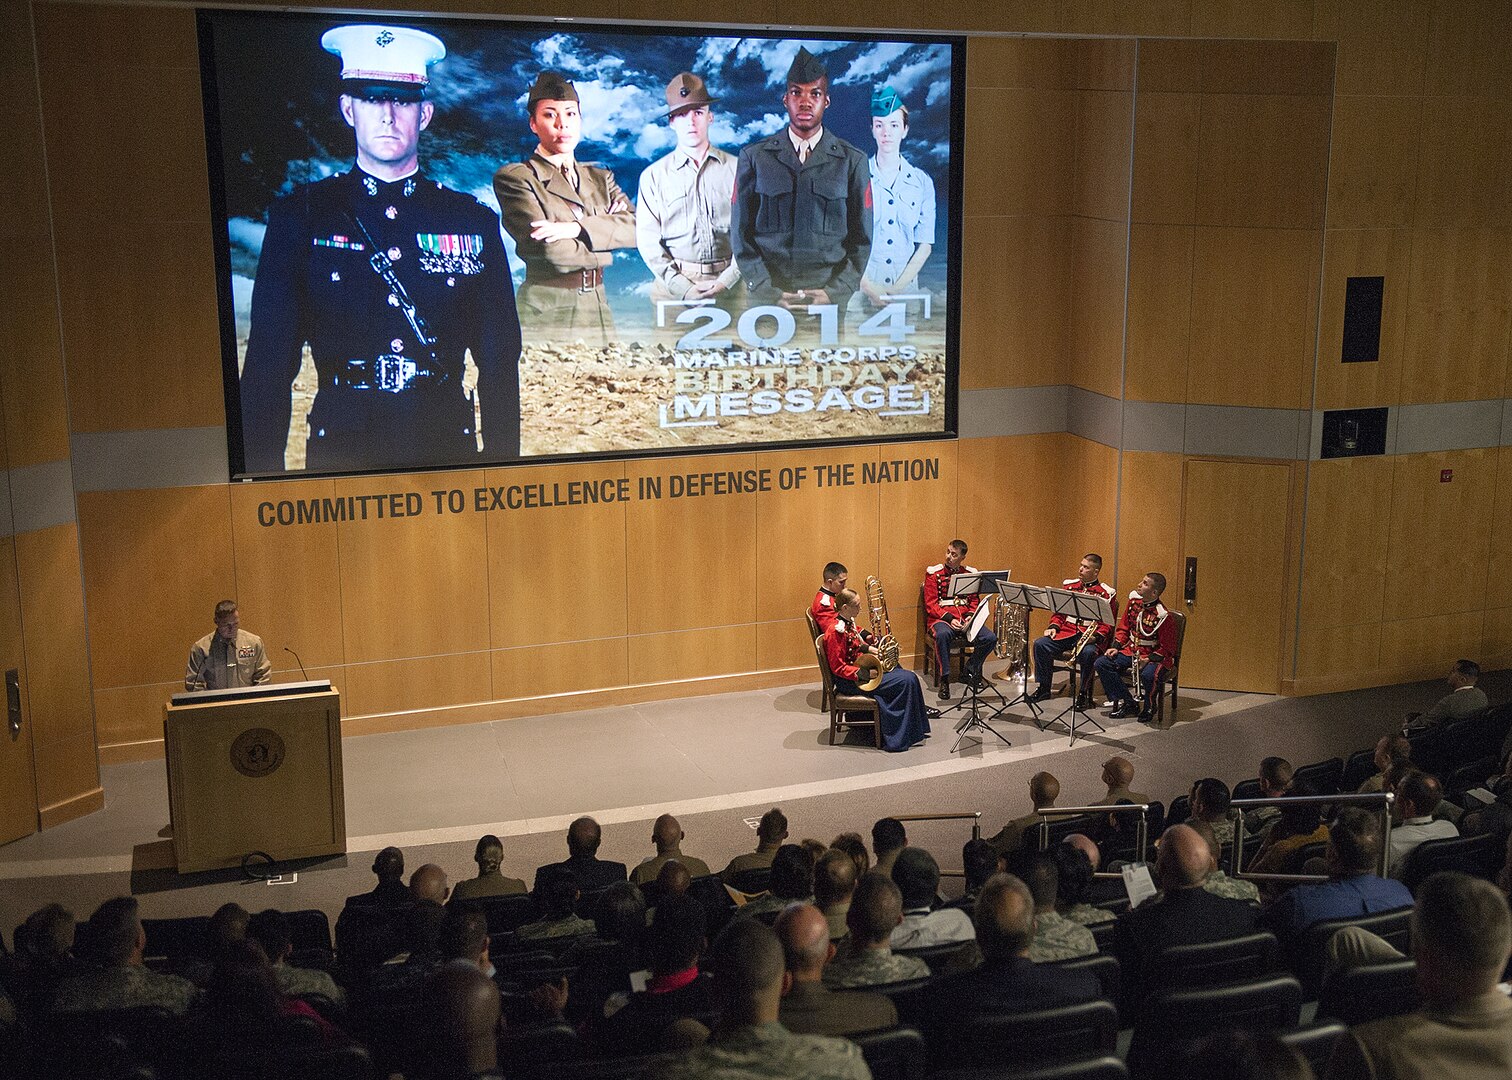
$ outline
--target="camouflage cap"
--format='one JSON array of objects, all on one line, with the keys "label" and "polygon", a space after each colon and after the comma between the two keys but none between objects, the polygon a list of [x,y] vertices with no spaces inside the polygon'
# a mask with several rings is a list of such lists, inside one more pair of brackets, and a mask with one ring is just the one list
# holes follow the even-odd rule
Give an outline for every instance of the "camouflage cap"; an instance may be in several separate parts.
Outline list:
[{"label": "camouflage cap", "polygon": [[827,77],[828,73],[825,64],[801,45],[787,73],[786,80],[788,84],[811,84]]},{"label": "camouflage cap", "polygon": [[676,76],[668,85],[665,92],[669,117],[687,109],[709,105],[721,99],[709,96],[704,79],[693,73],[685,72]]},{"label": "camouflage cap", "polygon": [[543,100],[552,100],[578,102],[579,98],[573,83],[556,71],[543,71],[538,77],[529,92],[526,109],[532,109],[537,102]]},{"label": "camouflage cap", "polygon": [[891,87],[886,85],[879,85],[874,88],[870,102],[870,112],[873,117],[883,117],[888,116],[897,111],[905,105],[899,93]]}]

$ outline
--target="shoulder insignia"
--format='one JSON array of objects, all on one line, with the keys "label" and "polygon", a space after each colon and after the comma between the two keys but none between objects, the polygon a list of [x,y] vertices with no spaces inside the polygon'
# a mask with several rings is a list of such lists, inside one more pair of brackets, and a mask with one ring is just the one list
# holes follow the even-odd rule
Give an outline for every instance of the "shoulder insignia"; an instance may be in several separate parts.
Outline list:
[{"label": "shoulder insignia", "polygon": [[1075,588],[1075,586],[1079,584],[1080,578],[1076,579],[1063,579],[1062,587],[1070,589]]},{"label": "shoulder insignia", "polygon": [[962,567],[962,570],[967,573],[979,573],[978,569],[972,566],[967,565]]},{"label": "shoulder insignia", "polygon": [[936,564],[926,567],[926,573],[931,574],[937,573],[943,568],[944,564]]},{"label": "shoulder insignia", "polygon": [[1130,602],[1142,602],[1137,590],[1131,590],[1127,597]]},{"label": "shoulder insignia", "polygon": [[828,594],[823,594],[819,599],[820,606],[827,607],[833,607],[833,601]]}]

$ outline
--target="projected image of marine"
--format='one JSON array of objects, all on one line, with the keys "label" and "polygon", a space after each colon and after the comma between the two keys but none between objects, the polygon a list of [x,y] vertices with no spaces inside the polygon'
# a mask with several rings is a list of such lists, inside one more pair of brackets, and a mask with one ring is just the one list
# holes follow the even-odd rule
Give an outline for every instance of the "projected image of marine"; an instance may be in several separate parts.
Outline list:
[{"label": "projected image of marine", "polygon": [[541,72],[528,94],[529,127],[540,143],[529,159],[499,168],[493,183],[504,224],[527,271],[518,298],[528,339],[544,337],[606,345],[615,339],[614,321],[603,283],[603,271],[612,262],[614,250],[636,245],[635,212],[609,169],[575,161],[582,128],[578,93],[572,82],[554,71]]},{"label": "projected image of marine", "polygon": [[731,154],[710,144],[711,106],[720,99],[710,96],[703,78],[684,71],[666,85],[667,123],[677,137],[677,147],[641,172],[636,201],[636,235],[639,252],[654,276],[652,300],[713,300],[728,307],[741,274],[732,257],[730,230],[737,159]]},{"label": "projected image of marine", "polygon": [[867,158],[861,151],[823,126],[824,114],[830,103],[828,73],[824,63],[801,47],[787,72],[783,101],[789,119],[786,129],[743,148],[737,164],[735,253],[750,302],[777,305],[804,312],[811,305],[837,305],[842,312],[861,281],[871,250],[872,215]]},{"label": "projected image of marine", "polygon": [[896,90],[883,84],[874,88],[870,103],[872,134],[877,150],[869,162],[873,216],[872,245],[860,289],[867,303],[875,309],[890,303],[893,294],[907,292],[916,287],[918,275],[934,248],[936,221],[936,192],[932,178],[905,158],[900,150],[908,132],[909,110]]},{"label": "projected image of marine", "polygon": [[[399,26],[349,25],[325,32],[320,45],[341,58],[340,113],[356,140],[356,162],[352,170],[296,187],[271,207],[251,302],[251,325],[241,383],[244,452],[247,472],[324,471],[459,464],[519,455],[518,362],[521,336],[497,215],[474,199],[426,178],[418,166],[421,139],[435,108],[426,98],[430,67],[446,57],[445,45],[435,35]],[[319,379],[313,398],[290,390],[307,352]]]}]

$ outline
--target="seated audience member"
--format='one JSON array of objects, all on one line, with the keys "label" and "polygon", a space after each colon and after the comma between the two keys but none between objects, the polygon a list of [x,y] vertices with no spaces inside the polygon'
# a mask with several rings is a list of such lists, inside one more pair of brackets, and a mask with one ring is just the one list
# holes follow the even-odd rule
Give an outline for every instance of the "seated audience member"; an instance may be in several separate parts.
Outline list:
[{"label": "seated audience member", "polygon": [[[546,864],[550,866],[563,866],[572,871],[580,889],[588,894],[628,878],[625,863],[597,859],[596,855],[601,845],[602,833],[599,823],[592,817],[584,816],[576,819],[570,824],[566,838],[570,857],[562,863]],[[548,867],[544,866],[536,870],[536,888],[542,871]]]},{"label": "seated audience member", "polygon": [[757,846],[755,851],[735,856],[720,873],[721,880],[726,884],[731,884],[735,875],[743,871],[770,867],[778,849],[788,837],[788,822],[780,808],[774,807],[763,814],[757,826]]},{"label": "seated audience member", "polygon": [[1208,823],[1220,846],[1231,845],[1234,840],[1234,825],[1230,811],[1231,793],[1227,785],[1215,778],[1205,778],[1194,783],[1189,794],[1190,815],[1193,820]]},{"label": "seated audience member", "polygon": [[391,954],[400,914],[414,903],[414,894],[404,883],[404,856],[399,848],[390,846],[378,852],[371,867],[379,882],[371,892],[348,897],[337,919],[335,930],[336,951],[344,966],[357,970],[382,962]]},{"label": "seated audience member", "polygon": [[484,913],[474,908],[462,907],[449,909],[439,940],[440,955],[443,966],[459,965],[473,967],[492,980],[497,973],[490,957],[491,938],[487,930],[487,919]]},{"label": "seated audience member", "polygon": [[1480,675],[1479,665],[1474,661],[1461,658],[1451,669],[1446,680],[1451,690],[1425,713],[1409,713],[1404,728],[1404,734],[1425,731],[1449,721],[1465,719],[1485,712],[1489,704],[1487,696],[1476,684]]},{"label": "seated audience member", "polygon": [[1158,960],[1162,951],[1173,946],[1217,941],[1246,935],[1256,930],[1259,913],[1252,904],[1213,895],[1202,887],[1210,869],[1211,853],[1204,839],[1190,826],[1178,825],[1166,829],[1161,839],[1155,866],[1155,883],[1161,893],[1117,918],[1111,951],[1118,957],[1125,979],[1150,985],[1158,974]]},{"label": "seated audience member", "polygon": [[1147,795],[1130,789],[1135,775],[1134,764],[1122,756],[1114,756],[1104,763],[1101,779],[1106,786],[1105,794],[1091,805],[1112,805],[1124,801],[1139,804],[1145,804],[1151,801]]},{"label": "seated audience member", "polygon": [[345,1004],[345,994],[328,972],[294,966],[288,962],[294,951],[290,923],[287,915],[277,909],[267,909],[250,917],[246,936],[258,942],[271,963],[276,985],[281,992],[289,997],[324,996],[338,1006]]},{"label": "seated audience member", "polygon": [[1187,823],[1200,835],[1208,847],[1212,866],[1203,883],[1203,888],[1214,895],[1258,904],[1260,899],[1259,889],[1254,883],[1229,877],[1220,865],[1221,848],[1211,826],[1205,820],[1193,819]]},{"label": "seated audience member", "polygon": [[370,892],[347,897],[346,906],[371,904],[389,907],[404,907],[412,903],[412,894],[403,882],[405,865],[401,849],[391,846],[378,851],[371,868],[378,880],[376,885]]},{"label": "seated audience member", "polygon": [[423,1034],[419,1057],[426,1065],[423,1080],[430,1078],[456,1080],[502,1080],[498,1059],[498,1040],[502,1031],[500,994],[496,985],[477,969],[465,964],[448,964],[439,970],[426,984],[420,998],[420,1030]]},{"label": "seated audience member", "polygon": [[1412,948],[1421,1007],[1415,1012],[1360,1024],[1337,1042],[1326,1074],[1332,1080],[1405,1080],[1411,1078],[1512,1076],[1512,1003],[1497,987],[1512,947],[1512,921],[1506,898],[1490,883],[1448,871],[1430,876],[1421,886],[1412,918]]},{"label": "seated audience member", "polygon": [[907,845],[906,832],[902,823],[892,818],[885,818],[877,821],[872,828],[873,868],[876,872],[890,876],[893,864],[899,854]]},{"label": "seated audience member", "polygon": [[1002,871],[1002,856],[989,841],[977,839],[968,841],[963,845],[962,854],[964,881],[963,896],[945,906],[958,907],[969,910],[981,888],[992,875]]},{"label": "seated audience member", "polygon": [[828,846],[816,838],[811,838],[802,839],[798,844],[809,854],[811,863],[816,864],[818,860],[828,850]]},{"label": "seated audience member", "polygon": [[1027,957],[1034,934],[1034,901],[1027,886],[1009,873],[991,877],[980,893],[974,915],[976,939],[984,962],[973,970],[943,977],[930,985],[924,1020],[925,1033],[931,1042],[953,1037],[962,1019],[984,1015],[999,1015],[1076,1004],[1100,998],[1100,981],[1088,972],[1066,970],[1050,965],[1037,965]]},{"label": "seated audience member", "polygon": [[603,1016],[590,1019],[588,1030],[591,1041],[604,1054],[621,1055],[653,1052],[664,1047],[663,1037],[668,1027],[681,1018],[703,1019],[714,1011],[708,976],[699,971],[699,959],[706,946],[706,917],[703,909],[692,897],[673,897],[659,905],[646,940],[651,975],[644,991],[636,991],[625,998],[613,997],[604,1005]]},{"label": "seated audience member", "polygon": [[813,884],[814,902],[826,919],[831,941],[839,941],[848,933],[846,921],[858,880],[855,861],[846,852],[831,848],[815,865]]},{"label": "seated audience member", "polygon": [[691,877],[703,877],[711,874],[707,864],[702,860],[682,853],[680,847],[685,835],[677,819],[669,814],[663,814],[654,822],[652,838],[657,854],[641,862],[631,874],[631,880],[642,887],[656,879],[662,867],[668,860],[675,859],[686,867]]},{"label": "seated audience member", "polygon": [[[411,880],[411,887],[417,896],[417,902],[397,917],[395,932],[390,940],[389,955],[366,976],[367,990],[375,995],[392,999],[415,991],[441,962],[441,936],[447,921],[447,911],[442,902],[445,896],[444,873],[431,863],[416,871]],[[437,874],[443,887],[438,891],[435,884]],[[421,871],[434,871],[423,876]]]},{"label": "seated audience member", "polygon": [[[686,895],[691,887],[691,878],[686,867],[676,859],[665,862],[655,881],[649,884],[644,891],[648,898],[654,900],[658,903],[667,898]],[[654,918],[654,905],[649,917]]]},{"label": "seated audience member", "polygon": [[[1026,833],[1032,838],[1034,830],[1042,820],[1039,814],[1031,812],[1010,821],[987,841],[998,851],[1005,854],[1022,846]],[[1060,791],[1059,781],[1051,773],[1041,771],[1035,774],[1029,781],[1029,793],[1032,806],[1037,810],[1053,807]]]},{"label": "seated audience member", "polygon": [[571,871],[562,867],[555,867],[540,874],[540,885],[536,901],[543,914],[539,919],[516,928],[517,939],[522,943],[583,936],[593,933],[594,924],[576,915],[574,908],[581,893]]},{"label": "seated audience member", "polygon": [[[1095,865],[1085,848],[1090,848],[1094,855],[1098,852],[1096,845],[1080,834],[1074,834],[1052,849],[1057,865],[1057,910],[1065,919],[1089,927],[1112,922],[1115,917],[1113,913],[1087,902],[1094,879]],[[1073,842],[1078,839],[1086,842],[1086,847]]]},{"label": "seated audience member", "polygon": [[857,880],[865,876],[871,869],[869,852],[861,835],[855,832],[847,832],[838,835],[831,846],[850,855],[857,868]]},{"label": "seated audience member", "polygon": [[779,912],[790,904],[811,901],[813,892],[813,866],[809,853],[798,844],[782,844],[772,861],[769,891],[737,909],[735,917],[751,917]]},{"label": "seated audience member", "polygon": [[817,908],[808,904],[795,904],[782,912],[774,926],[784,954],[786,973],[779,1019],[788,1030],[801,1034],[846,1035],[892,1027],[898,1023],[898,1014],[892,1002],[884,995],[866,992],[830,990],[823,982],[823,970],[835,953],[825,918]]},{"label": "seated audience member", "polygon": [[1431,814],[1442,798],[1442,791],[1437,779],[1416,769],[1408,772],[1395,786],[1396,801],[1393,806],[1393,817],[1396,822],[1390,834],[1390,872],[1392,877],[1399,878],[1406,864],[1408,855],[1418,846],[1428,840],[1458,837],[1458,828],[1450,821],[1436,820]]},{"label": "seated audience member", "polygon": [[900,890],[890,878],[874,872],[865,875],[857,885],[847,916],[848,935],[838,948],[836,955],[823,971],[826,984],[837,989],[883,985],[928,977],[931,971],[922,959],[895,954],[891,950],[891,935],[903,920],[903,906]]},{"label": "seated audience member", "polygon": [[153,972],[142,965],[146,938],[135,897],[119,897],[103,902],[87,922],[87,936],[97,968],[62,980],[57,984],[52,1008],[59,1012],[108,1011],[144,1006],[157,1006],[177,1015],[186,1014],[196,995],[196,989],[189,980],[172,975]]},{"label": "seated audience member", "polygon": [[250,914],[239,904],[228,901],[211,914],[207,924],[203,955],[171,957],[165,966],[170,973],[183,976],[202,989],[207,985],[222,954],[246,939]]},{"label": "seated audience member", "polygon": [[1288,790],[1288,801],[1281,806],[1281,812],[1275,823],[1269,828],[1253,861],[1248,868],[1249,873],[1296,873],[1301,867],[1293,865],[1298,852],[1307,845],[1327,841],[1327,826],[1322,822],[1321,804],[1299,800],[1315,795],[1314,789],[1304,781],[1294,780]]},{"label": "seated audience member", "polygon": [[72,911],[52,902],[34,912],[16,928],[13,936],[14,954],[7,963],[0,965],[0,980],[13,1003],[23,1016],[38,1015],[51,1007],[56,987],[62,980],[91,971],[91,966],[73,954],[77,920]]},{"label": "seated audience member", "polygon": [[937,893],[940,877],[938,865],[932,855],[923,849],[908,847],[898,854],[892,870],[892,878],[900,890],[904,912],[902,923],[892,932],[891,943],[894,950],[918,949],[936,945],[969,941],[974,937],[971,918],[958,908],[931,909]]},{"label": "seated audience member", "polygon": [[452,900],[460,902],[476,898],[509,895],[522,895],[527,891],[523,880],[505,876],[500,871],[503,855],[503,845],[499,838],[490,834],[482,836],[476,843],[474,859],[479,871],[476,877],[458,882],[452,890]]},{"label": "seated audience member", "polygon": [[[1272,799],[1284,796],[1290,786],[1294,771],[1290,762],[1284,758],[1272,756],[1262,760],[1257,771],[1257,780],[1262,798]],[[1280,807],[1267,806],[1254,809],[1243,815],[1247,835],[1258,836],[1265,834],[1280,817]]]},{"label": "seated audience member", "polygon": [[1462,836],[1512,833],[1512,755],[1508,755],[1498,773],[1487,778],[1482,786],[1495,798],[1489,805],[1467,795],[1464,799],[1465,811],[1458,824]]},{"label": "seated audience member", "polygon": [[1381,737],[1376,744],[1373,758],[1377,771],[1361,783],[1357,789],[1357,793],[1364,794],[1378,793],[1384,790],[1386,775],[1394,767],[1406,766],[1410,763],[1411,743],[1404,735],[1393,733]]},{"label": "seated audience member", "polygon": [[1058,863],[1053,853],[1021,849],[1006,856],[1007,873],[1021,880],[1029,890],[1034,901],[1035,932],[1027,953],[1029,959],[1037,963],[1058,961],[1092,954],[1098,951],[1093,935],[1085,926],[1061,916],[1056,910],[1058,878]]},{"label": "seated audience member", "polygon": [[213,973],[196,1010],[201,1036],[207,1047],[237,1054],[247,1044],[285,1041],[300,1035],[291,1025],[296,1021],[314,1028],[326,1039],[339,1039],[343,1034],[310,1006],[279,991],[271,963],[258,942],[244,938],[228,944],[218,955]]},{"label": "seated audience member", "polygon": [[1343,806],[1330,826],[1326,856],[1329,878],[1327,882],[1301,884],[1287,891],[1266,911],[1262,921],[1281,938],[1299,935],[1317,922],[1355,917],[1412,906],[1412,896],[1400,882],[1379,877],[1382,835],[1379,815],[1360,806]]},{"label": "seated audience member", "polygon": [[870,1080],[871,1074],[857,1045],[843,1038],[792,1033],[779,1022],[784,976],[783,950],[773,930],[754,920],[741,920],[728,925],[716,941],[712,955],[717,973],[713,989],[719,1005],[719,1021],[708,1041],[663,1064],[651,1067],[645,1075],[652,1080],[765,1080],[780,1076],[788,1080]]},{"label": "seated audience member", "polygon": [[630,975],[647,967],[644,941],[647,931],[647,906],[641,890],[629,881],[620,881],[603,890],[594,907],[594,937],[580,939],[562,955],[563,964],[578,967],[568,1004],[568,1011],[574,1021],[602,1014],[603,1004],[612,994],[631,991]]}]

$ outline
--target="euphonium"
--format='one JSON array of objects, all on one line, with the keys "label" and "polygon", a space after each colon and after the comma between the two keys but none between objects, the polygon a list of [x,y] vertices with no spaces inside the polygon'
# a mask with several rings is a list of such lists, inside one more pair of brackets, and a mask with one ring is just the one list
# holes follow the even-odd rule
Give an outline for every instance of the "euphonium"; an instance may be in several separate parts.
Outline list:
[{"label": "euphonium", "polygon": [[899,666],[899,645],[891,634],[885,597],[881,582],[874,576],[868,576],[866,583],[868,610],[876,656],[864,655],[858,659],[858,667],[872,671],[872,675],[865,681],[857,684],[862,691],[875,690],[880,684],[884,675]]},{"label": "euphonium", "polygon": [[995,676],[1001,679],[1014,679],[1024,672],[1028,638],[1028,607],[1021,605],[1007,604],[1000,595],[995,601],[994,618],[994,632],[997,638],[993,653],[999,659],[1010,658],[1010,665]]}]

